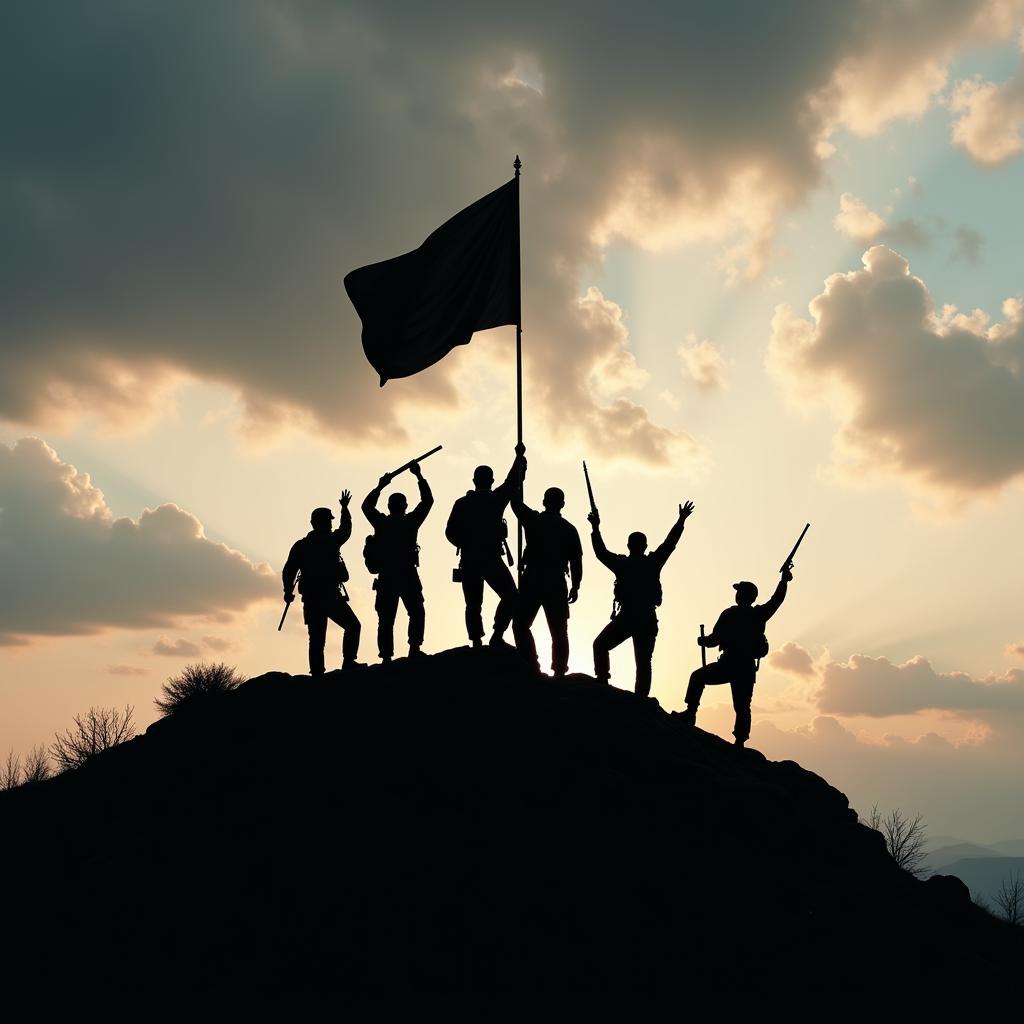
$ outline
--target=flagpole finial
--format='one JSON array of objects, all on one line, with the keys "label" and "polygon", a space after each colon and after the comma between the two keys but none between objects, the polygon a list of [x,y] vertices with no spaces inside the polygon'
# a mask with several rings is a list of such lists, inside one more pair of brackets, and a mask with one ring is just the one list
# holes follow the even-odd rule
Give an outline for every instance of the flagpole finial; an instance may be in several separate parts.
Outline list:
[{"label": "flagpole finial", "polygon": [[522,163],[518,154],[517,154],[514,161],[514,167],[515,177],[519,177]]}]

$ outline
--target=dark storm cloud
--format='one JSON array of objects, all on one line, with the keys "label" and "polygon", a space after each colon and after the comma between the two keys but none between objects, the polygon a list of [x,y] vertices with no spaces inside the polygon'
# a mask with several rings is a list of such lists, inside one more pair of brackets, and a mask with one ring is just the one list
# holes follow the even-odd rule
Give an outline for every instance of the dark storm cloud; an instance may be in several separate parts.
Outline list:
[{"label": "dark storm cloud", "polygon": [[114,517],[88,475],[61,461],[57,453],[38,438],[24,438],[11,447],[0,445],[0,578],[0,647],[33,636],[82,635],[117,627],[134,628],[172,625],[184,616],[207,616],[242,610],[276,592],[275,577],[266,566],[255,565],[238,552],[207,539],[197,518],[171,503],[143,513],[137,520]]},{"label": "dark storm cloud", "polygon": [[868,132],[891,117],[920,112],[944,81],[944,64],[960,40],[1004,28],[992,3],[874,4],[484,4],[94,3],[9,5],[0,44],[5,77],[0,155],[1,417],[40,424],[88,412],[118,424],[154,416],[176,379],[197,377],[239,390],[252,425],[267,429],[284,420],[339,438],[391,441],[401,436],[403,404],[456,403],[451,376],[459,355],[417,378],[378,390],[358,346],[358,324],[339,285],[346,270],[411,249],[444,218],[504,179],[515,151],[524,153],[524,275],[530,395],[555,433],[584,433],[604,451],[664,463],[677,439],[628,394],[596,394],[590,379],[610,359],[632,359],[612,333],[596,328],[580,301],[604,242],[620,236],[647,246],[698,237],[721,239],[736,275],[758,273],[770,247],[777,214],[800,201],[819,179],[822,147],[833,126]]}]

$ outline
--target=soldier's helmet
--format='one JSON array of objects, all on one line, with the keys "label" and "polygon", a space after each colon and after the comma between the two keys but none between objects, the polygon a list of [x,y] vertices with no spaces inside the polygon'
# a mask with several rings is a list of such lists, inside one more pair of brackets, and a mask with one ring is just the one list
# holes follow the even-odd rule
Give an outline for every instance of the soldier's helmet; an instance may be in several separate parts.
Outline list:
[{"label": "soldier's helmet", "polygon": [[334,518],[332,510],[324,507],[320,507],[313,510],[310,517],[310,523],[315,528],[319,527],[321,528],[325,527],[329,529]]},{"label": "soldier's helmet", "polygon": [[751,605],[756,599],[758,595],[758,589],[756,585],[749,581],[741,581],[732,585],[736,592],[736,600],[738,604],[745,605]]}]

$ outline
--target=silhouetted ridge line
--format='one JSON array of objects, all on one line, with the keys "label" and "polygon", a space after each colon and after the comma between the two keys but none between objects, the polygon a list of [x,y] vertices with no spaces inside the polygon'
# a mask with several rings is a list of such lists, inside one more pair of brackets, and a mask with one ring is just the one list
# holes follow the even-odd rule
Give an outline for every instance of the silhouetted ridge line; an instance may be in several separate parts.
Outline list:
[{"label": "silhouetted ridge line", "polygon": [[68,992],[82,992],[115,970],[121,991],[141,989],[164,1005],[210,1008],[258,993],[306,994],[348,989],[669,990],[690,1008],[709,1002],[736,1008],[752,998],[842,1000],[911,990],[917,1009],[991,1009],[1021,995],[1018,974],[1024,935],[974,908],[957,879],[917,882],[895,867],[879,834],[859,825],[843,794],[792,762],[774,763],[675,720],[651,702],[576,674],[557,682],[534,675],[511,649],[464,649],[318,678],[271,673],[250,680],[191,714],[169,714],[137,738],[54,780],[0,794],[0,870],[7,885],[0,974],[6,994],[41,993],[52,977]]}]

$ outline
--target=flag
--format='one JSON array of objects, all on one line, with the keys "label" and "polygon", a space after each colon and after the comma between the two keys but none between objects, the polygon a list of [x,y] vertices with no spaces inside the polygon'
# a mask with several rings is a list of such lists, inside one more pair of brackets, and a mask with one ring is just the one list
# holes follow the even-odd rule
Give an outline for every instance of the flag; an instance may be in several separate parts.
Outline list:
[{"label": "flag", "polygon": [[517,177],[461,211],[434,231],[416,251],[351,271],[344,279],[345,288],[362,322],[362,339],[365,355],[379,375],[381,387],[388,379],[410,376],[436,363],[455,347],[469,343],[473,332],[520,322],[518,181]]}]

